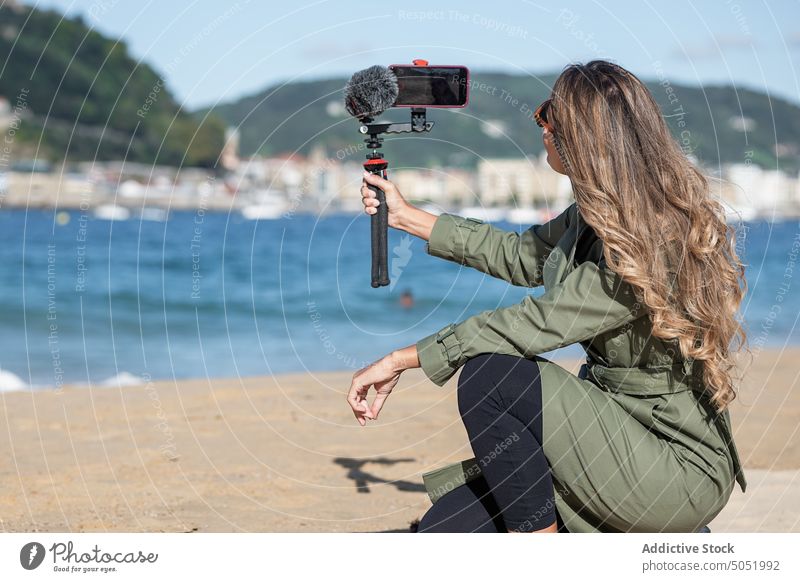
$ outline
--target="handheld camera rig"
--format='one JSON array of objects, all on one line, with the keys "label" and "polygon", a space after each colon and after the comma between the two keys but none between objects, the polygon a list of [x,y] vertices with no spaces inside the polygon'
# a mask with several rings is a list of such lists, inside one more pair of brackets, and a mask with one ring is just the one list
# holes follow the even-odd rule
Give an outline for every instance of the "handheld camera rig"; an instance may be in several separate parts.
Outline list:
[{"label": "handheld camera rig", "polygon": [[[426,120],[426,108],[411,108],[411,121],[407,123],[375,122],[371,117],[364,118],[364,122],[359,129],[360,133],[367,135],[364,141],[371,152],[367,154],[363,167],[367,171],[387,179],[388,161],[380,151],[383,141],[382,134],[417,133],[430,131],[435,122]],[[370,189],[375,192],[380,203],[375,214],[371,215],[371,253],[372,277],[371,284],[373,288],[390,285],[388,270],[388,208],[386,202],[385,192],[380,188],[370,185]]]}]

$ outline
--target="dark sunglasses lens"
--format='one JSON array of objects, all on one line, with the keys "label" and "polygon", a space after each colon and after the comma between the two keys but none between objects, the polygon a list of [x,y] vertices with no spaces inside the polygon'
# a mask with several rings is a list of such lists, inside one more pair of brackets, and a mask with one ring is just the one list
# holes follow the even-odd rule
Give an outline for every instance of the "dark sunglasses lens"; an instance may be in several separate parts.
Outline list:
[{"label": "dark sunglasses lens", "polygon": [[548,99],[539,106],[535,112],[534,117],[536,122],[539,127],[544,127],[544,124],[549,123],[547,116],[547,112],[550,104],[550,100]]},{"label": "dark sunglasses lens", "polygon": [[548,112],[550,104],[550,100],[546,100],[543,104],[540,111],[540,117],[545,123],[549,123],[548,116]]}]

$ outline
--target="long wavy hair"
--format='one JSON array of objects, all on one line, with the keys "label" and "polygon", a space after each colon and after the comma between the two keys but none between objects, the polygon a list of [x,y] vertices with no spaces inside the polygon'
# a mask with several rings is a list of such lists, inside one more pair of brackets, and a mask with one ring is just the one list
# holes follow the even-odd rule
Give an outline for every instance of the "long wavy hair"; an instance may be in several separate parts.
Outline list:
[{"label": "long wavy hair", "polygon": [[648,307],[654,337],[676,342],[683,357],[703,361],[703,382],[717,411],[723,411],[735,397],[733,352],[744,347],[748,336],[736,316],[747,287],[743,265],[736,253],[736,230],[726,223],[724,207],[710,195],[707,179],[689,159],[670,132],[650,91],[636,76],[616,64],[596,59],[587,64],[567,66],[553,86],[549,119],[554,126],[554,134],[582,217],[603,241],[606,264],[632,286],[638,300]]}]

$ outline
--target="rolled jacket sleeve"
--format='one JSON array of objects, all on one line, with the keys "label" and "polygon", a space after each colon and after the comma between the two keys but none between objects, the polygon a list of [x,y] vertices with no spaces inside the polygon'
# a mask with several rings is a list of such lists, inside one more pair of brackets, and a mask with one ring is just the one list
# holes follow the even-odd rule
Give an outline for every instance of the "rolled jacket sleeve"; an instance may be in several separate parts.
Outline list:
[{"label": "rolled jacket sleeve", "polygon": [[422,339],[416,344],[421,367],[428,378],[441,387],[467,360],[481,353],[504,353],[527,358],[590,338],[623,325],[645,314],[647,309],[636,300],[633,289],[614,272],[591,262],[583,262],[561,281],[539,297],[528,296],[519,304],[495,310],[482,312],[457,324],[450,324],[438,332]]},{"label": "rolled jacket sleeve", "polygon": [[575,209],[573,204],[558,216],[544,224],[535,225],[522,233],[507,231],[473,218],[465,218],[449,214],[442,214],[437,217],[431,232],[426,249],[428,254],[474,268],[518,286],[533,287],[542,285],[542,269],[544,262],[558,240],[562,236],[569,224],[569,220]]}]

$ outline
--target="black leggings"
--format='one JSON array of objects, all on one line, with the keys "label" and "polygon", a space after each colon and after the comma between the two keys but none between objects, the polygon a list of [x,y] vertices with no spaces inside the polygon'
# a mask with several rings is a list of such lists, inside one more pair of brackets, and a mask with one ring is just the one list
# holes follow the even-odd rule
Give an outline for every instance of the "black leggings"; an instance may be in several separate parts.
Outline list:
[{"label": "black leggings", "polygon": [[418,526],[417,532],[484,532],[531,531],[545,528],[557,521],[560,532],[564,530],[555,508],[552,478],[542,447],[542,396],[539,367],[536,361],[500,354],[483,354],[469,360],[462,369],[458,384],[458,408],[481,472],[480,476],[445,494],[425,513]]}]

